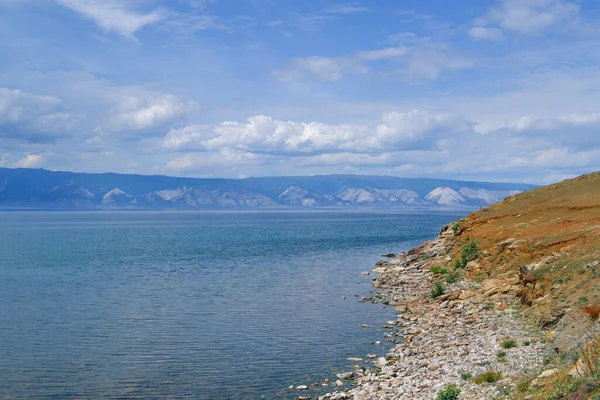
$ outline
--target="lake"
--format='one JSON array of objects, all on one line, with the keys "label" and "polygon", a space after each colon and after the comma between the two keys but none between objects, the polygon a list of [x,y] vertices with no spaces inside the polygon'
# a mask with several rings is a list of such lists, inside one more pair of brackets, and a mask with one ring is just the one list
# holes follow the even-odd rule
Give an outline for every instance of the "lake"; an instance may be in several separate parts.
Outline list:
[{"label": "lake", "polygon": [[378,304],[360,303],[355,295],[363,296],[371,292],[371,276],[361,276],[360,271],[371,271],[383,254],[408,250],[437,235],[441,226],[460,217],[456,215],[431,215],[378,212],[197,212],[171,211],[33,212],[0,212],[0,398],[26,399],[142,398],[147,399],[268,399],[297,398],[298,392],[287,390],[288,385],[312,384],[325,378],[335,381],[335,373],[352,370],[348,357],[365,357],[367,353],[383,354],[389,349],[380,326],[393,317],[393,310]]}]

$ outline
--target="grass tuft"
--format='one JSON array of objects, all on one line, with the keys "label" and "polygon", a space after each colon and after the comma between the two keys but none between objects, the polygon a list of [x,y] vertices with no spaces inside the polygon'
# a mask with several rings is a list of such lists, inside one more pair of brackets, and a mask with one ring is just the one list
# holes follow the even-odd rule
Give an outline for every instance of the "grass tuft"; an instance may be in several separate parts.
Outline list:
[{"label": "grass tuft", "polygon": [[495,383],[500,380],[502,376],[502,372],[496,371],[488,371],[474,377],[473,382],[477,384],[488,383]]},{"label": "grass tuft", "polygon": [[436,400],[458,400],[460,395],[461,391],[456,385],[450,384],[446,385],[444,389],[440,390],[437,395]]},{"label": "grass tuft", "polygon": [[434,284],[430,292],[430,294],[432,298],[436,298],[444,294],[446,290],[446,289],[442,281],[438,280]]}]

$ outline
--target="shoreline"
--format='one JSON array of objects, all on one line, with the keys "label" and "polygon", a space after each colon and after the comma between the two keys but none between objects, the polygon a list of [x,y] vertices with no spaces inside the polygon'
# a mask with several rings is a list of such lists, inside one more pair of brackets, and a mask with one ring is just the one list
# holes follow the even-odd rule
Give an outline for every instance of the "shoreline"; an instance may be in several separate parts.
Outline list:
[{"label": "shoreline", "polygon": [[[356,366],[353,373],[353,386],[323,395],[318,399],[432,399],[447,385],[456,385],[461,391],[462,400],[504,398],[518,390],[519,379],[543,369],[544,356],[549,350],[544,334],[538,327],[527,323],[524,317],[524,307],[515,306],[516,294],[520,288],[518,276],[506,276],[485,280],[480,284],[463,278],[447,285],[445,293],[433,299],[430,293],[433,282],[441,277],[430,272],[430,267],[446,265],[452,260],[451,254],[454,232],[448,225],[442,228],[439,236],[408,252],[388,261],[379,261],[373,272],[379,276],[372,281],[380,302],[396,308],[396,321],[391,321],[384,336],[392,343],[392,350],[382,355],[363,355],[372,365],[363,368]],[[493,382],[475,383],[473,378],[493,374]]]}]

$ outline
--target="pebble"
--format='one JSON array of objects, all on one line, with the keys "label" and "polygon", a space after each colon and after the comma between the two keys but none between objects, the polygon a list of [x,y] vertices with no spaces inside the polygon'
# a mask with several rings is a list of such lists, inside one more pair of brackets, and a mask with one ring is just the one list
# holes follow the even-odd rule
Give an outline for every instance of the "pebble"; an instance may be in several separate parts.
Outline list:
[{"label": "pebble", "polygon": [[[511,286],[501,281],[496,286],[487,282],[483,293],[478,285],[468,281],[457,282],[448,286],[446,294],[438,299],[432,299],[430,295],[431,283],[430,265],[448,265],[452,260],[448,251],[452,234],[442,232],[440,236],[422,246],[418,252],[379,264],[378,275],[373,284],[378,290],[375,295],[383,303],[393,305],[397,311],[397,320],[385,322],[388,327],[396,326],[397,330],[390,330],[383,335],[390,340],[397,340],[395,347],[384,357],[373,354],[366,355],[375,368],[355,371],[353,387],[326,394],[318,399],[433,399],[446,384],[458,384],[461,389],[461,400],[481,400],[501,397],[500,385],[477,385],[470,381],[461,381],[461,373],[466,372],[476,375],[492,368],[503,373],[502,385],[514,387],[521,376],[522,371],[540,368],[543,364],[543,344],[539,332],[530,330],[522,324],[522,312],[510,307],[497,307],[493,304],[511,304]],[[521,346],[505,350],[500,345],[505,338],[510,338],[520,343],[530,341],[532,346]],[[506,362],[498,362],[497,355],[498,351],[506,351]],[[502,296],[502,301],[494,300],[495,296]],[[342,386],[343,382],[338,379],[335,385]],[[551,369],[542,374],[551,374]]]}]

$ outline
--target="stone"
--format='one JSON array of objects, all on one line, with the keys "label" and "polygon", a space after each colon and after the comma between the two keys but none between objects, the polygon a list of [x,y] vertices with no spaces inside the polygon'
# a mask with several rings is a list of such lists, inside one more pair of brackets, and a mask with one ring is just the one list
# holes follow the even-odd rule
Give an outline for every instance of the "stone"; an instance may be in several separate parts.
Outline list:
[{"label": "stone", "polygon": [[541,373],[538,377],[538,378],[542,379],[550,377],[560,372],[560,370],[556,368],[548,370],[547,370]]},{"label": "stone", "polygon": [[296,389],[301,391],[305,390],[308,390],[308,386],[306,385],[300,385],[296,386]]},{"label": "stone", "polygon": [[470,298],[474,296],[479,292],[475,290],[469,290],[463,292],[459,295],[459,299],[461,300],[465,300]]},{"label": "stone", "polygon": [[338,378],[342,380],[349,379],[353,377],[354,376],[354,372],[352,371],[348,372],[344,372],[338,373],[336,374],[337,378]]},{"label": "stone", "polygon": [[338,379],[338,381],[337,379],[335,383],[337,387],[342,386],[343,386],[343,382],[342,381]]},{"label": "stone", "polygon": [[366,271],[364,271],[360,273],[362,274],[360,275],[370,275],[370,272]]},{"label": "stone", "polygon": [[387,360],[384,358],[386,357],[379,357],[372,363],[376,366],[380,368],[382,368],[387,365]]}]

